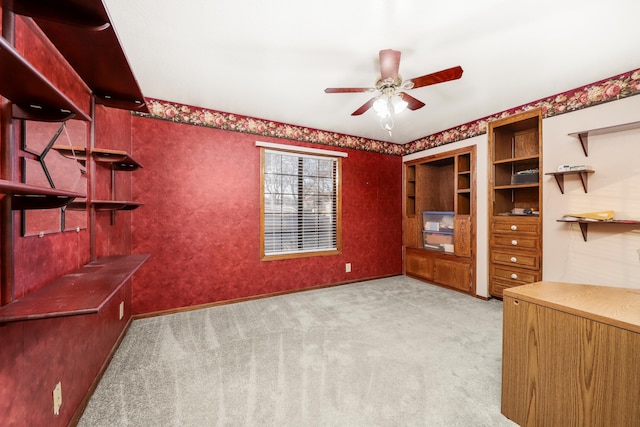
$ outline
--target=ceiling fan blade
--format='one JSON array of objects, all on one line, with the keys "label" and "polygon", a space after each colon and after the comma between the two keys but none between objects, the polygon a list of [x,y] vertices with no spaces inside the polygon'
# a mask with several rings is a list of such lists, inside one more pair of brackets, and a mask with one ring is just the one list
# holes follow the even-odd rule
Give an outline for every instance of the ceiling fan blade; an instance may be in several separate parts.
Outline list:
[{"label": "ceiling fan blade", "polygon": [[460,66],[456,66],[448,69],[443,70],[415,78],[409,80],[414,84],[413,88],[417,88],[444,82],[452,80],[458,79],[462,76],[463,70]]},{"label": "ceiling fan blade", "polygon": [[385,80],[389,78],[395,80],[398,78],[398,74],[401,52],[389,49],[379,51],[379,55],[381,74],[381,80]]},{"label": "ceiling fan blade", "polygon": [[407,108],[411,110],[416,110],[422,108],[426,104],[421,101],[413,97],[405,92],[401,92],[397,95],[401,96],[404,101],[408,103]]},{"label": "ceiling fan blade", "polygon": [[373,97],[375,98],[372,98],[359,108],[350,115],[354,116],[361,115],[372,107],[375,101],[378,97]]},{"label": "ceiling fan blade", "polygon": [[364,92],[370,92],[376,90],[373,88],[326,88],[324,93],[345,93]]}]

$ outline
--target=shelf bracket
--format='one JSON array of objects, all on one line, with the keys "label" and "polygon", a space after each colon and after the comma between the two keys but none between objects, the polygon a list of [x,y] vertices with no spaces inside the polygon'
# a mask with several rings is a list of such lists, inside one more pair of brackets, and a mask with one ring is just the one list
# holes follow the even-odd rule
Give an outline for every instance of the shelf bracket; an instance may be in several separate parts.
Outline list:
[{"label": "shelf bracket", "polygon": [[564,175],[579,175],[582,185],[584,192],[587,193],[588,191],[588,175],[595,172],[592,170],[575,170],[577,171],[557,172],[553,172],[544,174],[547,175],[552,175],[555,179],[562,194],[564,194]]},{"label": "shelf bracket", "polygon": [[586,243],[587,239],[588,223],[583,222],[579,222],[581,223],[578,223],[583,237],[583,239]]},{"label": "shelf bracket", "polygon": [[581,180],[584,191],[586,194],[588,191],[588,176],[587,172],[585,172],[581,171],[580,173],[579,171],[580,180]]},{"label": "shelf bracket", "polygon": [[588,132],[581,132],[577,134],[577,136],[581,144],[585,157],[588,157]]},{"label": "shelf bracket", "polygon": [[553,175],[562,194],[564,194],[564,175],[560,174],[553,174]]}]

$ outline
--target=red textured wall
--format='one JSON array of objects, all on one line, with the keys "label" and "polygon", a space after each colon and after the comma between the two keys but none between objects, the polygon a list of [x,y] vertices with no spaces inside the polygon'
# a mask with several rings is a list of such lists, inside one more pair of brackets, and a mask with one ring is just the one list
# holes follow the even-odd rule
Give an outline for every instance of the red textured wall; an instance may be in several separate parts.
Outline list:
[{"label": "red textured wall", "polygon": [[[135,173],[133,180],[134,198],[146,204],[132,213],[133,253],[152,253],[144,271],[139,272],[133,279],[133,308],[135,313],[142,313],[348,281],[401,273],[401,158],[355,150],[335,149],[348,152],[349,157],[343,160],[343,206],[342,211],[343,255],[261,262],[259,251],[260,182],[259,149],[255,147],[256,136],[139,117],[133,117],[133,154],[145,167]],[[263,141],[302,145],[291,141],[259,137]],[[345,273],[346,262],[352,263],[352,273]]]},{"label": "red textured wall", "polygon": [[[98,314],[21,322],[0,325],[0,426],[67,426],[113,347],[130,316],[130,283],[122,288]],[[16,299],[36,290],[65,274],[87,263],[90,257],[90,238],[88,230],[50,234],[43,237],[20,237],[20,213],[14,212],[14,295]],[[19,51],[24,51],[30,62],[79,105],[88,110],[89,92],[81,81],[69,71],[48,43],[42,40],[28,20],[16,17],[16,42]],[[97,134],[96,145],[108,148],[120,148],[120,144],[130,144],[131,120],[129,113],[100,107],[96,118]],[[116,225],[111,227],[109,216],[97,218],[97,240],[100,244],[100,255],[130,253],[130,213],[118,218]],[[53,415],[52,391],[59,380],[62,384],[63,404],[59,415]],[[110,185],[109,174],[103,171],[95,176],[101,192]],[[119,320],[119,301],[125,301],[125,318]],[[15,133],[16,153],[20,156],[18,132]],[[122,184],[122,189],[130,192],[130,176],[128,183]],[[16,157],[16,173],[19,164]]]},{"label": "red textured wall", "polygon": [[[130,315],[129,307],[125,304],[126,313],[123,320],[118,320],[120,300],[128,301],[130,297],[130,284],[119,291],[98,314],[13,323],[6,326],[0,326],[1,345],[0,351],[0,426],[67,426],[125,325]],[[53,415],[52,393],[57,381],[61,381],[63,403],[59,415]]]},{"label": "red textured wall", "polygon": [[[96,212],[96,254],[98,258],[107,255],[126,255],[131,253],[131,211],[115,212],[115,222],[112,222],[112,216],[110,212]],[[100,105],[96,105],[95,115],[96,147],[132,152],[131,141],[131,116],[128,111],[111,109]],[[94,198],[104,200],[132,200],[131,192],[132,174],[136,174],[136,171],[131,172],[115,171],[115,189],[111,183],[112,178],[110,164],[96,163],[95,172],[95,187]]]},{"label": "red textured wall", "polygon": [[75,72],[61,55],[57,54],[52,55],[51,52],[55,49],[52,44],[35,23],[31,19],[16,15],[15,24],[16,31],[15,48],[24,58],[41,72],[52,84],[58,88],[81,109],[86,113],[90,114],[90,104],[89,91],[85,83],[80,79]]}]

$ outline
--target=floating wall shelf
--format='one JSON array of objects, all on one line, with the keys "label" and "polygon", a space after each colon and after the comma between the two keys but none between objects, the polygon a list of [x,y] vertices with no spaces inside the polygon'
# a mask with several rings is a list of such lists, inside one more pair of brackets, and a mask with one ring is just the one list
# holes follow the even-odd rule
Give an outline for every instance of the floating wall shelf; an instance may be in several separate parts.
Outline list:
[{"label": "floating wall shelf", "polygon": [[[125,151],[99,148],[93,148],[91,151],[91,156],[96,162],[101,163],[111,164],[115,170],[126,171],[132,171],[142,167],[144,167]],[[80,162],[86,162],[87,155],[85,147],[55,145],[51,148],[57,151],[62,155],[70,159],[74,159]]]},{"label": "floating wall shelf", "polygon": [[553,175],[557,183],[562,194],[564,194],[564,177],[567,175],[579,175],[585,193],[589,192],[588,191],[588,175],[596,172],[593,170],[578,170],[574,171],[568,171],[547,173],[544,175]]},{"label": "floating wall shelf", "polygon": [[[142,203],[130,201],[104,200],[92,200],[91,204],[95,209],[97,211],[108,211],[129,210],[133,210],[143,205]],[[73,201],[67,205],[67,209],[72,210],[86,210],[87,206],[86,200],[84,201]]]},{"label": "floating wall shelf", "polygon": [[43,121],[64,121],[73,117],[90,122],[91,118],[63,93],[59,90],[17,52],[4,38],[0,36],[0,94],[12,102],[12,114],[14,118],[21,119]]},{"label": "floating wall shelf", "polygon": [[49,188],[20,183],[4,180],[0,180],[0,193],[10,195],[12,199],[12,210],[19,210],[42,209],[58,208],[67,205],[77,198],[83,198],[87,196],[80,193]]},{"label": "floating wall shelf", "polygon": [[606,127],[571,133],[568,135],[573,137],[578,138],[582,146],[584,154],[588,157],[588,137],[591,135],[595,135],[604,134],[623,131],[640,128],[640,121],[633,122],[619,125]]},{"label": "floating wall shelf", "polygon": [[[47,37],[60,52],[96,96],[96,102],[114,108],[144,112],[149,112],[139,86],[132,72],[117,35],[110,21],[109,15],[102,0],[60,0],[53,2],[16,0],[8,2],[8,8],[17,14],[32,17]],[[96,52],[100,54],[88,55],[87,52]]]},{"label": "floating wall shelf", "polygon": [[588,226],[591,224],[596,224],[609,225],[613,224],[624,225],[633,225],[640,226],[640,221],[632,220],[614,220],[600,221],[578,220],[566,220],[560,219],[556,222],[574,223],[578,223],[584,240],[586,243],[587,239]]}]

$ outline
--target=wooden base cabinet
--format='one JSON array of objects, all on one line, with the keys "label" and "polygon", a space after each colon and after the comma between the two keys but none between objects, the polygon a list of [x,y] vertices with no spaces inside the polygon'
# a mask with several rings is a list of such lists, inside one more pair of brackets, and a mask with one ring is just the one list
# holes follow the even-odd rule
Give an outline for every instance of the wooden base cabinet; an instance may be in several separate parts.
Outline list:
[{"label": "wooden base cabinet", "polygon": [[468,258],[444,254],[435,254],[431,251],[420,249],[407,248],[405,252],[405,273],[410,276],[456,289],[465,292],[470,292],[473,286],[473,274],[471,260]]},{"label": "wooden base cabinet", "polygon": [[407,162],[404,166],[403,242],[404,246],[404,274],[426,281],[475,295],[475,237],[476,233],[475,190],[476,185],[475,158],[476,148],[472,146]]},{"label": "wooden base cabinet", "polygon": [[539,282],[504,290],[504,300],[502,398],[501,408],[503,415],[522,426],[640,426],[640,303],[640,291],[631,289],[552,282]]}]

